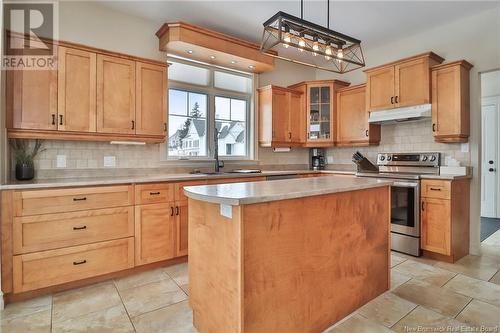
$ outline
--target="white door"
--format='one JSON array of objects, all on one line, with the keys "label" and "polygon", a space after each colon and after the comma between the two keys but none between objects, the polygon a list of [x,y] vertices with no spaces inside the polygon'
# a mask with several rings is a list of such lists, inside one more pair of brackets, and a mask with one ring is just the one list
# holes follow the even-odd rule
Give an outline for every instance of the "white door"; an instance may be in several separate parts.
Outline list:
[{"label": "white door", "polygon": [[500,172],[499,168],[500,146],[499,142],[500,138],[500,97],[483,99],[482,112],[482,182],[481,186],[482,190],[481,197],[481,216],[495,218],[500,218]]}]

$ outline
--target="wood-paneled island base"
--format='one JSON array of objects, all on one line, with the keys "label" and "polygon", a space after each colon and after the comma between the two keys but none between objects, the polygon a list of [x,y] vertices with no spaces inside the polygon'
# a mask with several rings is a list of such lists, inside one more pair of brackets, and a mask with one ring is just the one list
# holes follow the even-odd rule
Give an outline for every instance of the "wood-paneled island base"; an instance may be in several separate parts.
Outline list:
[{"label": "wood-paneled island base", "polygon": [[[379,185],[352,190],[346,184],[354,182],[361,184],[360,180],[332,176],[314,179],[286,180],[245,184],[187,187],[186,192],[189,198],[189,293],[195,327],[201,332],[320,332],[382,293],[389,289],[390,246],[389,241],[390,209],[390,184],[386,182]],[[297,189],[317,191],[324,183],[339,184],[343,189],[331,193],[286,199],[272,199],[273,195],[266,196],[266,202],[245,204],[242,194],[237,205],[231,205],[232,218],[221,216],[222,207],[212,195],[202,202],[201,193],[190,193],[202,188],[212,188],[214,193],[220,194],[221,202],[228,202],[227,193],[252,192],[248,201],[258,201],[255,195],[259,188],[273,184],[284,192],[283,196],[297,196]]]}]

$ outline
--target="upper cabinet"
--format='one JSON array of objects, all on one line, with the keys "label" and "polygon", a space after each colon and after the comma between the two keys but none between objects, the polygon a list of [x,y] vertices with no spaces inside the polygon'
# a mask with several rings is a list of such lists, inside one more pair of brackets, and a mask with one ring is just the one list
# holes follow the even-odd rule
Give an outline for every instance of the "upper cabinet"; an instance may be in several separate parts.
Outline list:
[{"label": "upper cabinet", "polygon": [[97,55],[97,128],[99,132],[132,134],[135,133],[135,62],[131,60],[102,55]]},{"label": "upper cabinet", "polygon": [[333,146],[336,138],[336,96],[335,92],[340,89],[349,85],[347,82],[336,80],[330,80],[326,81],[308,81],[289,86],[289,88],[303,92],[305,96],[303,103],[303,108],[305,112],[306,124],[306,133],[304,146],[311,147],[322,147]]},{"label": "upper cabinet", "polygon": [[365,71],[367,75],[366,96],[367,111],[385,110],[395,108],[431,103],[431,91],[430,68],[435,65],[441,63],[444,59],[433,53],[429,52],[385,65],[379,66]]},{"label": "upper cabinet", "polygon": [[344,88],[337,91],[337,135],[336,146],[362,146],[379,144],[380,140],[380,125],[368,124],[368,112],[366,109],[365,84]]},{"label": "upper cabinet", "polygon": [[166,97],[165,93],[167,90],[167,68],[164,66],[153,65],[140,62],[136,62],[136,105],[135,109],[136,131],[137,134],[152,135],[166,135]]},{"label": "upper cabinet", "polygon": [[58,119],[57,129],[64,131],[96,132],[96,53],[64,47],[60,46],[58,54],[58,105],[57,109]]},{"label": "upper cabinet", "polygon": [[270,85],[259,89],[259,142],[262,146],[283,147],[287,147],[300,145],[305,142],[305,119],[302,107],[302,93],[294,90]]},{"label": "upper cabinet", "polygon": [[433,123],[432,127],[435,141],[440,142],[467,142],[469,135],[470,120],[469,107],[470,103],[469,84],[469,73],[472,65],[464,60],[443,64],[432,67],[432,113]]},{"label": "upper cabinet", "polygon": [[139,58],[64,42],[53,42],[58,53],[57,70],[8,70],[6,77],[6,106],[8,138],[32,138],[63,140],[80,140],[99,141],[128,140],[150,142],[165,142],[166,123],[167,64],[158,61]]}]

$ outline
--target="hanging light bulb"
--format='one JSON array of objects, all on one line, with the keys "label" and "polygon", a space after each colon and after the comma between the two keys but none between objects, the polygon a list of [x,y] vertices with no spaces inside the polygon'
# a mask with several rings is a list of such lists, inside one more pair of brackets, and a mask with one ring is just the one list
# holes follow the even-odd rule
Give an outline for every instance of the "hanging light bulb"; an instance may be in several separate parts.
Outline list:
[{"label": "hanging light bulb", "polygon": [[313,53],[312,51],[313,56],[317,56],[317,53],[314,51],[319,51],[320,47],[319,49],[318,37],[316,35],[313,39],[313,47],[312,45]]},{"label": "hanging light bulb", "polygon": [[325,49],[325,53],[328,55],[325,55],[325,58],[327,61],[331,59],[332,51],[332,49],[330,45],[328,45]]},{"label": "hanging light bulb", "polygon": [[304,38],[304,34],[302,33],[301,32],[300,37],[298,43],[299,47],[300,48],[298,48],[300,52],[302,52],[305,50],[303,49],[306,45]]},{"label": "hanging light bulb", "polygon": [[342,48],[340,46],[337,52],[337,58],[342,59],[344,55],[343,52]]}]

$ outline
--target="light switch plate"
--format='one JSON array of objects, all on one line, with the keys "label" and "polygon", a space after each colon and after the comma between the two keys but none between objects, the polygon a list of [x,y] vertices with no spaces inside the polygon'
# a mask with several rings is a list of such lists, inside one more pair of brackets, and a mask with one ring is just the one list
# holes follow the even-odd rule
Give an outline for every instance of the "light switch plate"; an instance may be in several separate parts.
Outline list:
[{"label": "light switch plate", "polygon": [[115,167],[116,165],[116,157],[114,156],[104,156],[103,161],[104,168],[105,167]]},{"label": "light switch plate", "polygon": [[67,164],[66,159],[66,155],[57,155],[56,158],[56,168],[66,168]]},{"label": "light switch plate", "polygon": [[462,143],[461,146],[461,152],[468,153],[469,151],[469,144],[468,142],[466,143]]},{"label": "light switch plate", "polygon": [[228,218],[232,218],[232,206],[230,205],[224,204],[220,204],[220,215],[225,217]]}]

